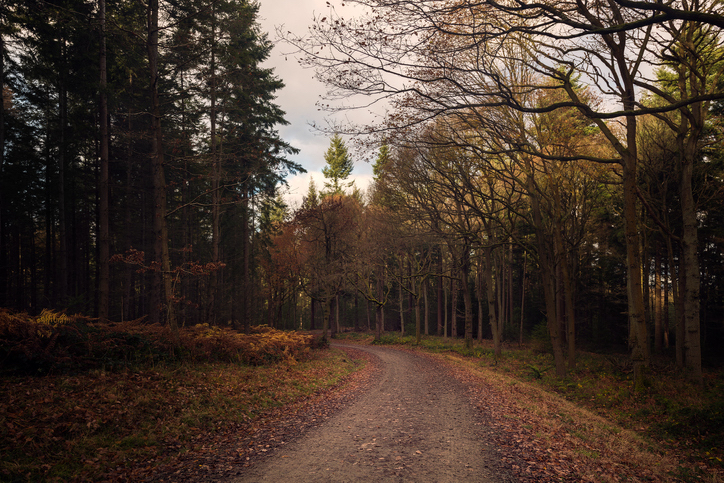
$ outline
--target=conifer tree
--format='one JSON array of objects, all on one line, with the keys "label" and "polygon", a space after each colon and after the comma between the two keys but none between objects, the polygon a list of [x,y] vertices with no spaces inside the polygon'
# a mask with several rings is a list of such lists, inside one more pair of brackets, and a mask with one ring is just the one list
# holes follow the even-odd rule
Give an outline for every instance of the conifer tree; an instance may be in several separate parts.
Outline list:
[{"label": "conifer tree", "polygon": [[346,146],[344,142],[338,134],[335,134],[330,141],[330,146],[324,156],[327,165],[323,170],[323,174],[329,181],[324,183],[326,189],[322,194],[323,196],[344,194],[344,188],[353,186],[353,182],[343,183],[350,175],[354,167]]}]

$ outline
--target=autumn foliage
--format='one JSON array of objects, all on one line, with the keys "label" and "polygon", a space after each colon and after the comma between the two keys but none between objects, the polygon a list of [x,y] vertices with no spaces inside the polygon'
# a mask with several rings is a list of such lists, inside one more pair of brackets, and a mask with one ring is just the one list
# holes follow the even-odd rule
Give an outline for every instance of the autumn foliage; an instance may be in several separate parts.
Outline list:
[{"label": "autumn foliage", "polygon": [[0,358],[5,372],[32,374],[96,368],[111,369],[137,364],[183,359],[198,362],[231,362],[252,365],[259,365],[280,361],[294,361],[305,357],[315,344],[313,336],[292,332],[284,332],[265,327],[255,327],[250,335],[243,334],[229,328],[215,327],[204,324],[180,329],[178,344],[174,342],[170,329],[166,326],[144,323],[142,319],[120,323],[105,323],[80,315],[71,315],[45,310],[37,318],[24,313],[13,313],[0,308]]}]

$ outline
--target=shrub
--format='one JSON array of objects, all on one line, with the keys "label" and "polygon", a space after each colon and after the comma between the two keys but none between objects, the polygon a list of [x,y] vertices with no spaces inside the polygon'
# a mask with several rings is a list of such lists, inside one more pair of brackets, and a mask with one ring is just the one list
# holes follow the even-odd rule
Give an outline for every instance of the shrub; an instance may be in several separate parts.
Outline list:
[{"label": "shrub", "polygon": [[198,362],[222,361],[256,365],[285,361],[292,363],[306,356],[312,348],[323,348],[311,335],[276,330],[265,326],[255,327],[249,336],[228,328],[215,327],[204,324],[181,329],[176,341],[167,326],[145,323],[142,319],[120,323],[101,323],[94,319],[78,315],[71,316],[46,310],[35,318],[24,313],[14,314],[0,308],[0,359],[6,372],[30,374],[41,374],[53,371],[84,370],[94,368],[110,370],[136,364],[149,364],[172,360],[192,360]]}]

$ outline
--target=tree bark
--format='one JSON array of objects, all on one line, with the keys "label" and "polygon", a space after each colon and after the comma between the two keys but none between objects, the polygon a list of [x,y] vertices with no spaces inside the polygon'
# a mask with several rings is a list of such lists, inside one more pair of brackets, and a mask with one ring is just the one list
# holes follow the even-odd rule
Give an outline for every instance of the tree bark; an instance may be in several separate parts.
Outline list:
[{"label": "tree bark", "polygon": [[384,321],[384,307],[382,302],[384,295],[383,279],[381,273],[381,269],[376,279],[376,283],[377,295],[378,303],[376,307],[375,332],[375,340],[380,340],[383,329]]},{"label": "tree bark", "polygon": [[[7,279],[7,268],[8,258],[6,242],[6,235],[3,216],[4,210],[4,199],[2,191],[0,189],[0,306],[8,306]],[[4,106],[5,102],[4,75],[4,64],[5,42],[3,33],[0,31],[0,179],[3,179],[4,166],[5,138],[5,111]],[[47,274],[50,267],[46,260],[46,280],[48,279]],[[50,240],[46,232],[46,239]]]},{"label": "tree bark", "polygon": [[527,252],[524,252],[524,262],[522,275],[521,280],[521,310],[520,315],[519,338],[519,346],[523,346],[524,312],[525,306],[526,284],[527,262]]},{"label": "tree bark", "polygon": [[660,250],[656,249],[654,256],[654,290],[653,299],[654,305],[653,309],[654,325],[654,346],[657,354],[661,354],[663,350],[662,300],[661,271],[661,259]]},{"label": "tree bark", "polygon": [[250,293],[252,288],[250,263],[251,253],[250,225],[249,206],[249,197],[248,186],[244,185],[242,189],[242,251],[242,306],[243,328],[245,334],[250,334],[252,307]]},{"label": "tree bark", "polygon": [[459,280],[456,278],[451,280],[451,307],[450,334],[451,338],[456,339],[458,335],[457,332],[459,293],[459,288],[458,286]]},{"label": "tree bark", "polygon": [[58,255],[58,259],[59,265],[57,277],[58,283],[58,303],[62,306],[66,305],[69,293],[69,264],[68,241],[66,203],[66,135],[67,113],[67,92],[65,74],[65,59],[66,55],[65,48],[65,43],[63,40],[61,50],[62,62],[60,83],[59,102],[60,144],[58,158],[58,204],[60,249]]},{"label": "tree bark", "polygon": [[404,291],[403,287],[404,279],[404,265],[402,256],[400,254],[399,258],[400,268],[399,291],[399,305],[400,327],[400,335],[403,336],[405,335],[404,317]]},{"label": "tree bark", "polygon": [[99,108],[100,142],[99,223],[99,282],[98,286],[99,298],[98,316],[101,321],[108,321],[109,313],[110,285],[110,264],[109,207],[109,140],[108,117],[107,82],[106,33],[105,27],[106,21],[106,0],[99,0],[100,50],[99,68],[100,72],[100,104]]},{"label": "tree bark", "polygon": [[315,329],[315,303],[316,303],[315,299],[310,297],[310,331],[314,331]]},{"label": "tree bark", "polygon": [[548,331],[552,346],[557,377],[561,378],[566,376],[566,362],[564,357],[560,335],[560,321],[556,301],[555,288],[556,280],[553,259],[553,250],[544,229],[540,205],[534,178],[532,163],[529,162],[528,169],[527,190],[530,197],[538,248],[538,256],[544,293]]},{"label": "tree bark", "polygon": [[429,335],[429,302],[428,298],[429,284],[429,278],[426,277],[423,283],[424,310],[424,329],[425,335]]},{"label": "tree bark", "polygon": [[494,343],[494,354],[497,359],[502,355],[502,326],[496,314],[495,294],[493,280],[493,271],[492,248],[488,246],[484,248],[485,260],[485,282],[488,306],[488,316]]},{"label": "tree bark", "polygon": [[438,244],[437,248],[438,262],[437,291],[437,320],[436,335],[440,336],[442,332],[444,314],[446,309],[444,306],[444,291],[443,287],[444,281],[443,272],[442,249]]},{"label": "tree bark", "polygon": [[325,344],[328,339],[329,322],[331,315],[331,311],[334,297],[328,297],[323,303],[323,310],[322,333],[322,340]]},{"label": "tree bark", "polygon": [[[220,260],[220,223],[221,195],[220,190],[221,168],[217,143],[217,103],[216,80],[216,17],[215,2],[211,2],[211,41],[210,64],[210,110],[209,114],[210,128],[210,141],[212,177],[212,259],[213,263],[218,264]],[[217,320],[217,304],[219,280],[219,270],[214,270],[209,276],[209,297],[207,301],[207,322],[212,325],[216,325]]]},{"label": "tree bark", "polygon": [[471,350],[473,349],[473,320],[472,299],[469,287],[470,263],[470,254],[469,243],[464,243],[462,248],[461,271],[461,284],[462,286],[465,309],[464,330],[465,344],[466,349]]},{"label": "tree bark", "polygon": [[688,376],[691,380],[699,385],[703,384],[703,376],[701,362],[700,307],[700,275],[698,255],[698,237],[696,209],[692,188],[693,168],[696,146],[693,139],[689,138],[686,148],[686,154],[682,160],[681,191],[681,206],[683,227],[681,240],[682,250],[683,293],[684,345],[684,361]]},{"label": "tree bark", "polygon": [[178,340],[178,327],[175,315],[174,300],[168,243],[168,232],[166,218],[166,185],[164,169],[163,142],[158,86],[159,82],[158,67],[158,36],[159,32],[158,21],[159,13],[158,0],[149,0],[148,9],[148,36],[147,43],[150,77],[150,83],[152,107],[152,114],[151,157],[153,174],[154,202],[154,236],[155,256],[160,265],[160,272],[159,276],[162,282],[163,298],[160,302],[166,310],[166,320],[176,341]]}]

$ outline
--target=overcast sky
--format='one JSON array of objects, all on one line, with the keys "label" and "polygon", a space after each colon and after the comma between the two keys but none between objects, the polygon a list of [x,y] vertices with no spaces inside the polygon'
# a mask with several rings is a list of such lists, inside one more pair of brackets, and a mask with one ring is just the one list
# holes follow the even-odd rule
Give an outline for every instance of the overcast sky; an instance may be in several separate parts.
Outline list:
[{"label": "overcast sky", "polygon": [[[314,132],[310,124],[325,125],[325,113],[318,110],[316,103],[325,94],[325,87],[314,79],[314,71],[300,67],[294,55],[284,55],[290,51],[292,47],[278,42],[265,66],[274,68],[276,76],[283,80],[286,86],[283,90],[277,92],[277,103],[286,113],[286,118],[290,125],[280,127],[279,131],[282,139],[299,149],[301,153],[291,158],[306,169],[308,173],[288,178],[290,193],[285,197],[292,206],[300,203],[302,197],[307,191],[312,176],[318,189],[323,188],[324,178],[321,170],[325,164],[323,156],[329,146],[330,137]],[[276,28],[282,26],[284,31],[290,31],[299,35],[305,34],[315,14],[326,14],[329,10],[326,0],[260,0],[259,23],[272,41],[277,39]],[[352,177],[359,188],[366,189],[372,177],[372,168],[369,163],[356,159]],[[347,142],[347,146],[351,148],[351,143]]]}]

